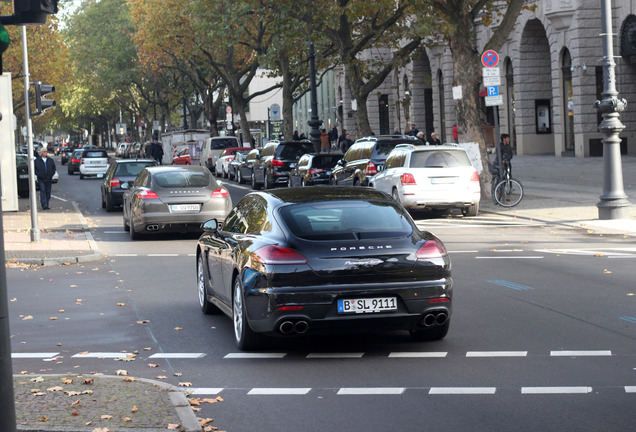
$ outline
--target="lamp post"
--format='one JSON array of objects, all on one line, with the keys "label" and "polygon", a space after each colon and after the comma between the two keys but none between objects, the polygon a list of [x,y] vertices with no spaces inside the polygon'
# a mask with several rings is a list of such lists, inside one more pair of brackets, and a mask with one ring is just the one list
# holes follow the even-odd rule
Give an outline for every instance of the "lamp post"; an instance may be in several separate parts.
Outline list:
[{"label": "lamp post", "polygon": [[311,127],[310,132],[311,139],[315,152],[320,152],[321,148],[320,137],[321,133],[319,127],[324,122],[318,118],[318,107],[317,98],[316,81],[315,62],[314,45],[312,41],[309,50],[310,69],[311,91],[311,116],[307,124]]},{"label": "lamp post", "polygon": [[604,86],[601,101],[596,101],[594,105],[596,110],[602,113],[603,119],[597,129],[604,133],[603,144],[604,178],[604,185],[603,192],[600,196],[600,200],[597,204],[599,219],[603,220],[628,218],[628,208],[630,204],[624,191],[620,150],[620,141],[619,134],[625,127],[619,119],[619,113],[625,109],[626,101],[619,97],[615,85],[615,63],[613,59],[613,50],[611,0],[601,0],[601,6],[603,49],[603,72]]}]

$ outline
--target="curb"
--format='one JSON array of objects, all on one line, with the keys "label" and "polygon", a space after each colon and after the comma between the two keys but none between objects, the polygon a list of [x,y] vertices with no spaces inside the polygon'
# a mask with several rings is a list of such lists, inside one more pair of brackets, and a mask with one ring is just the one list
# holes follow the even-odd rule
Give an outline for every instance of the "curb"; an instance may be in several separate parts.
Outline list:
[{"label": "curb", "polygon": [[[151,385],[158,389],[166,391],[178,417],[181,425],[180,431],[185,432],[201,432],[201,427],[185,395],[183,389],[167,383],[145,378],[135,378],[136,381],[143,382]],[[94,430],[94,427],[79,428],[69,427],[35,427],[18,425],[17,430],[21,432],[90,432]],[[121,428],[112,431],[117,432],[123,431],[128,432],[165,432],[166,428]],[[99,378],[124,380],[122,376],[100,375]],[[63,374],[51,374],[45,376],[54,377],[64,377],[69,375]],[[23,375],[13,375],[14,378],[23,378]]]}]

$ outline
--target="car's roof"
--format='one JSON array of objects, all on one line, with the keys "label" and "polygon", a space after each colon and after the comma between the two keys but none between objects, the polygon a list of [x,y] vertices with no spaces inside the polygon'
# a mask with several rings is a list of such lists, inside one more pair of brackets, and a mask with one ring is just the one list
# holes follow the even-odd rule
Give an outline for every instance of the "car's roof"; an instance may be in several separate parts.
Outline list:
[{"label": "car's roof", "polygon": [[368,200],[393,202],[393,199],[384,193],[376,189],[359,187],[327,186],[323,187],[295,188],[284,188],[259,192],[257,194],[265,194],[273,196],[283,203],[301,203],[312,202],[349,200],[364,201]]},{"label": "car's roof", "polygon": [[153,159],[118,159],[114,161],[116,162],[114,163],[121,164],[125,164],[143,162],[155,163],[157,162]]},{"label": "car's roof", "polygon": [[420,145],[412,148],[406,147],[399,147],[393,150],[404,150],[414,152],[427,152],[443,150],[448,151],[460,151],[465,152],[464,148],[457,146],[447,145],[433,146]]},{"label": "car's roof", "polygon": [[205,172],[209,173],[209,169],[207,167],[195,165],[172,165],[168,166],[162,165],[164,166],[153,166],[145,168],[152,174],[163,172],[178,171],[194,171]]}]

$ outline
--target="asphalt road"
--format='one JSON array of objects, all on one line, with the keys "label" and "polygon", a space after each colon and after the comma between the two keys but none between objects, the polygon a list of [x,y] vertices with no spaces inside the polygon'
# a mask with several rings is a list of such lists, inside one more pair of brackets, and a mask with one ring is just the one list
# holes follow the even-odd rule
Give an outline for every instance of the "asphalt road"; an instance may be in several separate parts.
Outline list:
[{"label": "asphalt road", "polygon": [[[87,218],[100,249],[109,255],[107,260],[86,265],[8,270],[10,309],[14,372],[73,373],[96,371],[111,375],[124,368],[132,375],[147,378],[162,376],[171,384],[191,383],[190,390],[203,397],[220,395],[225,401],[203,406],[199,416],[215,418],[214,425],[226,431],[350,431],[509,430],[526,431],[636,430],[633,411],[636,401],[636,288],[633,281],[636,248],[623,238],[601,237],[580,231],[488,215],[468,221],[452,217],[418,220],[419,225],[434,232],[445,242],[452,259],[455,284],[454,310],[449,334],[442,342],[412,343],[407,333],[396,333],[276,340],[267,351],[243,354],[234,345],[231,321],[225,315],[207,316],[200,312],[196,296],[194,255],[197,236],[160,236],[132,242],[123,230],[121,212],[107,213],[100,208],[99,181],[79,178],[63,178],[63,187],[54,188],[53,195],[75,200]],[[250,189],[231,183],[227,185],[235,202]],[[138,353],[133,361],[121,360],[134,351]]]}]

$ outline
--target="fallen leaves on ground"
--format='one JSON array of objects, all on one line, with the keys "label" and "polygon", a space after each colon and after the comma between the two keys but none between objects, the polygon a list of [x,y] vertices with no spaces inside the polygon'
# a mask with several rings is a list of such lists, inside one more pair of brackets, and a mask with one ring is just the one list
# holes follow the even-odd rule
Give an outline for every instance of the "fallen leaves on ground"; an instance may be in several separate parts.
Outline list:
[{"label": "fallen leaves on ground", "polygon": [[73,379],[67,378],[63,378],[60,380],[64,383],[62,384],[71,384],[73,383]]},{"label": "fallen leaves on ground", "polygon": [[47,388],[47,391],[50,392],[62,391],[64,390],[63,387],[59,386],[57,386],[53,387]]},{"label": "fallen leaves on ground", "polygon": [[191,387],[192,385],[192,383],[190,382],[180,382],[179,381],[178,386],[187,387]]},{"label": "fallen leaves on ground", "polygon": [[131,410],[131,413],[134,413],[138,411],[138,407],[135,405],[134,405]]},{"label": "fallen leaves on ground", "polygon": [[160,366],[157,364],[150,363],[149,365],[148,363],[148,367],[152,368],[156,368]]},{"label": "fallen leaves on ground", "polygon": [[121,376],[119,375],[123,376],[127,376],[128,374],[129,373],[125,370],[117,370],[116,373],[116,375]]},{"label": "fallen leaves on ground", "polygon": [[135,380],[135,378],[133,377],[125,377],[124,380],[126,382],[134,382]]},{"label": "fallen leaves on ground", "polygon": [[181,425],[179,424],[168,424],[167,430],[177,430],[179,429]]},{"label": "fallen leaves on ground", "polygon": [[604,274],[610,274],[613,272],[609,270],[607,270],[609,269],[604,269]]},{"label": "fallen leaves on ground", "polygon": [[174,330],[176,331],[180,331],[184,329],[180,327],[179,327],[175,327]]},{"label": "fallen leaves on ground", "polygon": [[112,415],[105,414],[100,416],[100,418],[103,420],[107,420],[112,418],[113,417]]}]

